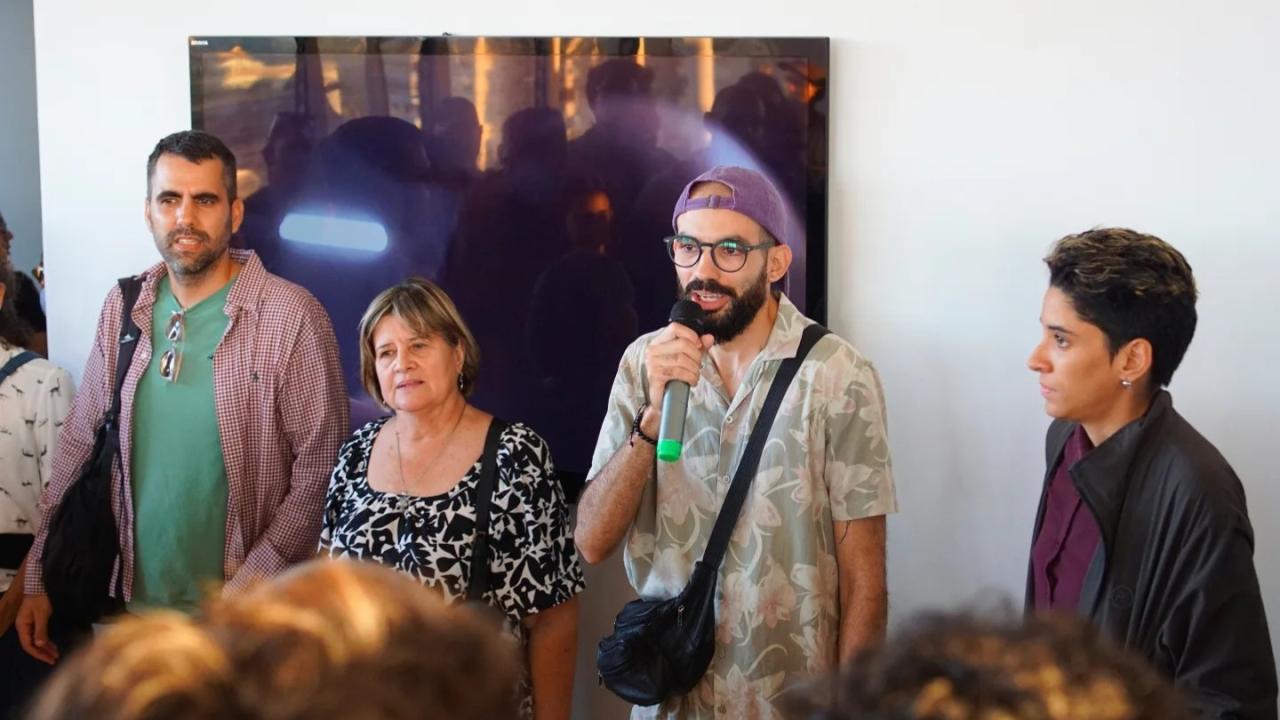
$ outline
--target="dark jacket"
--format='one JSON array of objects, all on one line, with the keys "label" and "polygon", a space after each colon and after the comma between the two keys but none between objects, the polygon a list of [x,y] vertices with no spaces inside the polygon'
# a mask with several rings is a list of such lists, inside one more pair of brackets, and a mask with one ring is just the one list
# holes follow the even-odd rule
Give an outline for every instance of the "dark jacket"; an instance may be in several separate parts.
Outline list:
[{"label": "dark jacket", "polygon": [[[1253,561],[1254,540],[1242,485],[1222,454],[1175,411],[1169,393],[1161,391],[1144,417],[1128,424],[1069,469],[1074,485],[1100,527],[1102,538],[1084,581],[1079,612],[1125,646],[1145,657],[1183,689],[1196,709],[1208,717],[1276,720],[1277,677],[1263,604]],[[1048,485],[1066,442],[1078,423],[1057,420],[1050,426],[1046,441],[1047,472],[1034,532],[1042,526]],[[1026,607],[1033,607],[1031,576],[1028,572]]]}]

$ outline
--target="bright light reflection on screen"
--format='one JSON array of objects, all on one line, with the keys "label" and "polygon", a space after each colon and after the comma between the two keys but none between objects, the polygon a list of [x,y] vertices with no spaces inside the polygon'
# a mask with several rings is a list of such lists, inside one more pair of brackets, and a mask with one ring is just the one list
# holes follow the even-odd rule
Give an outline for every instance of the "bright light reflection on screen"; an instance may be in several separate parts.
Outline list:
[{"label": "bright light reflection on screen", "polygon": [[382,253],[388,245],[388,236],[384,227],[377,222],[298,212],[287,214],[279,228],[280,237],[291,242],[375,253]]}]

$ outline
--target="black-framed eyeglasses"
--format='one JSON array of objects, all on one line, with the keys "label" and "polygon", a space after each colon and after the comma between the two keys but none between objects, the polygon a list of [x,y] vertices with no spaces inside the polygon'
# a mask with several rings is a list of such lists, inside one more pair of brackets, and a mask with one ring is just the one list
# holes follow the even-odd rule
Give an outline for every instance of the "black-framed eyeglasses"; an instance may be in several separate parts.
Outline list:
[{"label": "black-framed eyeglasses", "polygon": [[172,345],[164,351],[160,357],[158,370],[164,380],[170,382],[176,382],[180,370],[182,359],[182,345],[185,329],[185,310],[172,311],[166,330],[165,339]]},{"label": "black-framed eyeglasses", "polygon": [[685,268],[694,267],[701,259],[705,247],[710,249],[713,263],[723,272],[735,272],[743,268],[751,251],[772,248],[775,243],[767,241],[756,244],[749,244],[738,238],[726,238],[713,243],[703,242],[691,236],[678,234],[664,238],[664,243],[671,259],[675,265]]}]

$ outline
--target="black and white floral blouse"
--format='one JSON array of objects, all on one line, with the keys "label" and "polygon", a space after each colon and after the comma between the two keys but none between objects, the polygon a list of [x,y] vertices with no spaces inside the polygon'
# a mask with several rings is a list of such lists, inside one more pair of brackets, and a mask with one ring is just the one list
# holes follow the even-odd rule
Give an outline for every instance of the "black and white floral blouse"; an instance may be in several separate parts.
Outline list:
[{"label": "black and white floral blouse", "polygon": [[[341,447],[326,498],[320,550],[332,557],[377,561],[407,574],[439,592],[451,603],[465,600],[471,573],[477,483],[482,459],[478,457],[461,481],[446,493],[430,496],[410,496],[376,490],[367,483],[367,471],[374,440],[389,418],[381,418],[364,425]],[[495,485],[490,507],[490,586],[482,597],[505,617],[506,626],[524,650],[528,635],[520,620],[568,600],[585,588],[567,517],[567,505],[561,486],[555,479],[549,450],[544,440],[525,425],[511,424],[500,434]],[[531,717],[531,700],[526,682],[522,682],[522,716]]]}]

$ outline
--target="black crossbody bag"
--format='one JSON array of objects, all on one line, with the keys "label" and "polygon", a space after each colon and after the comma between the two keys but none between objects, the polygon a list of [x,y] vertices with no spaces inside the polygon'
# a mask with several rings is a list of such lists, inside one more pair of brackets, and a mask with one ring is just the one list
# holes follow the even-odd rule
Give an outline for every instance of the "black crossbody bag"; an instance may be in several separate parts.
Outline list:
[{"label": "black crossbody bag", "polygon": [[[50,519],[42,556],[43,579],[53,612],[53,621],[66,632],[77,635],[88,631],[94,622],[117,611],[123,601],[123,564],[117,576],[115,598],[110,593],[112,572],[120,552],[118,528],[112,506],[113,467],[119,462],[120,449],[119,420],[122,387],[141,333],[131,317],[142,286],[142,278],[119,279],[122,296],[122,316],[111,405],[98,428],[91,454]],[[123,503],[123,492],[116,498]]]},{"label": "black crossbody bag", "polygon": [[795,356],[782,362],[769,390],[708,541],[702,559],[696,563],[688,583],[681,593],[672,599],[637,599],[626,604],[615,620],[613,633],[599,642],[596,661],[601,683],[621,698],[639,706],[650,706],[691,691],[704,675],[715,652],[715,614],[718,571],[762,455],[763,447],[783,398],[794,377],[813,345],[829,331],[816,323],[806,327]]}]

